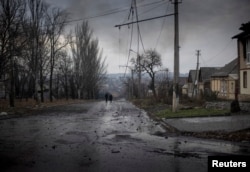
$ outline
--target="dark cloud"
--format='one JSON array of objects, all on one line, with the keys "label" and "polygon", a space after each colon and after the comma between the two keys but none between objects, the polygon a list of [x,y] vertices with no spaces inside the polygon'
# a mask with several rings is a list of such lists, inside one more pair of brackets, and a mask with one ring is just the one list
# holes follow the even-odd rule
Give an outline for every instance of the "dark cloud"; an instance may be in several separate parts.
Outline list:
[{"label": "dark cloud", "polygon": [[[249,15],[250,7],[250,0],[183,0],[179,7],[180,25],[180,68],[181,72],[188,72],[188,70],[195,68],[196,64],[195,50],[201,49],[201,66],[222,66],[237,56],[237,50],[236,41],[230,38],[240,32],[239,28],[241,24],[250,21]],[[95,36],[99,39],[100,45],[103,49],[103,55],[107,57],[107,63],[109,63],[109,72],[123,72],[124,69],[119,69],[118,65],[124,65],[127,61],[127,54],[129,46],[131,27],[122,27],[120,31],[114,25],[126,22],[129,12],[131,0],[54,0],[53,3],[66,8],[71,14],[71,19],[81,19],[96,16],[100,16],[95,18],[89,19],[90,26],[93,28]],[[162,56],[164,66],[169,68],[171,72],[173,69],[173,52],[174,16],[163,19],[159,19],[146,22],[140,23],[140,27],[143,43],[146,49],[152,48],[156,48]],[[140,8],[138,10],[140,20],[168,13],[173,13],[173,5],[167,0],[162,0],[161,4],[153,3],[161,0],[138,0],[137,3]],[[136,27],[134,26],[133,44],[132,49],[136,49],[137,42]],[[120,10],[128,9],[121,12],[108,15],[103,15],[115,9]],[[151,5],[144,5],[151,3]],[[71,25],[77,24],[76,22]]]}]

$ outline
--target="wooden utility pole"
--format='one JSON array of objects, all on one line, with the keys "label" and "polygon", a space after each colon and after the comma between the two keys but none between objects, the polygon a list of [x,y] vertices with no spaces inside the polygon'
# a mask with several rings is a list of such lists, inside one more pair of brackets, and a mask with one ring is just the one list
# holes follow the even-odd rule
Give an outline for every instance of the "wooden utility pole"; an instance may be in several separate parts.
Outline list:
[{"label": "wooden utility pole", "polygon": [[179,84],[179,27],[178,4],[182,2],[178,0],[174,0],[173,5],[174,3],[175,23],[175,27],[174,44],[174,70],[173,87],[173,95],[172,106],[172,110],[173,112],[177,112],[178,108],[179,100],[179,95],[178,91],[179,87],[178,82]]},{"label": "wooden utility pole", "polygon": [[140,100],[141,96],[141,58],[139,54],[139,50],[140,34],[139,25],[138,20],[139,22],[138,13],[137,7],[136,0],[134,0],[135,11],[136,15],[137,29],[137,34],[138,38],[137,43],[137,63],[139,64],[138,79],[138,97]]},{"label": "wooden utility pole", "polygon": [[193,98],[195,92],[195,96],[197,97],[199,93],[199,62],[200,50],[196,50],[197,54],[196,53],[197,57],[197,64],[195,74],[195,79],[193,83],[192,98]]},{"label": "wooden utility pole", "polygon": [[197,57],[197,61],[196,74],[196,96],[198,99],[199,91],[199,71],[198,73],[199,69],[199,62],[200,50],[197,50],[197,55],[196,53]]}]

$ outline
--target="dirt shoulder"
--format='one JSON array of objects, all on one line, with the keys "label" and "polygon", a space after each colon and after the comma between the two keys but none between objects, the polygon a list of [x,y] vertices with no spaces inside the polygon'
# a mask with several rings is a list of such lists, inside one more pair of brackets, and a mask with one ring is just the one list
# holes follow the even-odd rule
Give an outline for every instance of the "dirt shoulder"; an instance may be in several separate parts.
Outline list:
[{"label": "dirt shoulder", "polygon": [[229,141],[240,142],[250,142],[250,128],[247,129],[231,132],[218,131],[204,132],[181,132],[181,135],[188,136],[196,137],[200,138],[215,139],[225,140]]},{"label": "dirt shoulder", "polygon": [[148,114],[151,118],[158,122],[167,130],[167,134],[181,135],[184,136],[201,138],[208,139],[212,139],[229,141],[238,142],[250,142],[250,128],[247,128],[247,129],[230,132],[222,131],[216,131],[200,132],[196,132],[178,131],[177,129],[166,123],[160,118],[156,116],[156,113],[161,110],[168,107],[166,106],[168,105],[157,106],[159,105],[153,106],[148,106],[144,107],[137,104],[137,103],[133,103],[140,108],[144,109]]}]

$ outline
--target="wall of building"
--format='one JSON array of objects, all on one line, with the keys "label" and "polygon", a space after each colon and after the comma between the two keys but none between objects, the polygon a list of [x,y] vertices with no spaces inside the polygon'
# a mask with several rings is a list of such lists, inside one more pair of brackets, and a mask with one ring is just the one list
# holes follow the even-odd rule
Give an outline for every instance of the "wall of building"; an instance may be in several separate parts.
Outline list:
[{"label": "wall of building", "polygon": [[[205,108],[212,109],[223,109],[230,110],[231,105],[231,101],[221,101],[219,102],[206,102],[205,104]],[[250,112],[250,102],[239,102],[241,110],[244,111]]]},{"label": "wall of building", "polygon": [[[241,70],[240,73],[240,83],[241,89],[240,94],[249,94],[250,96],[250,69],[248,70]],[[243,86],[243,72],[247,72],[247,86],[245,89]]]},{"label": "wall of building", "polygon": [[219,92],[220,90],[220,86],[221,88],[220,84],[220,80],[217,78],[211,78],[211,91],[214,92]]},{"label": "wall of building", "polygon": [[[244,101],[250,101],[250,64],[247,64],[246,62],[246,58],[244,58],[244,53],[243,46],[244,46],[243,42],[239,40],[238,42],[239,46],[238,44],[239,50],[239,59],[240,67],[239,65],[240,83],[239,81],[240,85],[239,96],[239,100]],[[246,71],[247,73],[247,86],[245,89],[243,86],[243,72]]]},{"label": "wall of building", "polygon": [[[218,92],[218,98],[232,100],[236,99],[235,98],[235,89],[236,81],[231,78],[230,77],[225,79],[226,78],[214,77],[212,78],[211,79],[211,90],[214,92]],[[224,91],[222,88],[222,82],[224,82],[225,86]],[[223,80],[224,78],[224,81]]]},{"label": "wall of building", "polygon": [[228,87],[227,85],[228,89],[227,88],[228,92],[228,99],[230,100],[234,100],[235,98],[236,84],[237,80],[234,80],[229,78],[228,83]]}]

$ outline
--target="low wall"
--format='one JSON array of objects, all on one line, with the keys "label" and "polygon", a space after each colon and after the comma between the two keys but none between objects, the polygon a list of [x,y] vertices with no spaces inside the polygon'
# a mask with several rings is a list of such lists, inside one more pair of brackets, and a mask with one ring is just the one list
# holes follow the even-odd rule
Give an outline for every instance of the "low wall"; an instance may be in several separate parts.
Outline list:
[{"label": "low wall", "polygon": [[[205,104],[205,108],[209,108],[222,109],[226,109],[230,110],[231,102],[233,101],[222,101],[218,102],[206,102]],[[250,102],[239,102],[241,110],[250,112]]]}]

